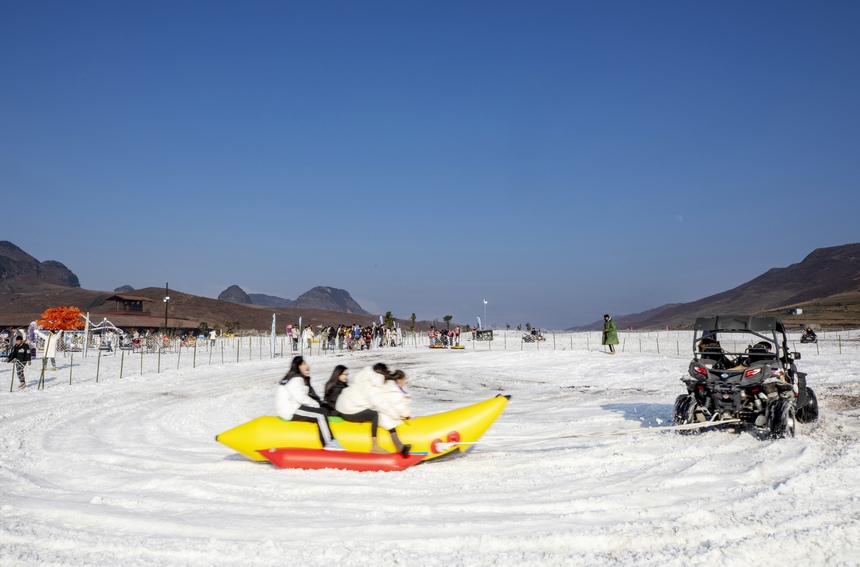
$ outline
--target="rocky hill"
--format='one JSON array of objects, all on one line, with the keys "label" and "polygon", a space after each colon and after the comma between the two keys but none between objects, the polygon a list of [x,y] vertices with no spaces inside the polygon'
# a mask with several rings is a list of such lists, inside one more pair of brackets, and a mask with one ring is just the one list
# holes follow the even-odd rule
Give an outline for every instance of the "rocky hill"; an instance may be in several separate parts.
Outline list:
[{"label": "rocky hill", "polygon": [[[779,315],[786,324],[815,324],[828,327],[860,324],[860,242],[836,247],[816,249],[800,262],[784,268],[774,268],[752,280],[730,290],[689,303],[667,305],[638,314],[615,316],[618,328],[690,328],[696,317],[730,313]],[[788,310],[802,308],[802,316],[789,316]],[[576,329],[602,328],[602,321]]]},{"label": "rocky hill", "polygon": [[228,288],[219,294],[218,299],[224,301],[241,304],[253,304],[251,298],[237,285],[233,285]]},{"label": "rocky hill", "polygon": [[322,286],[318,286],[311,289],[298,297],[293,303],[293,308],[305,308],[320,309],[355,314],[369,315],[350,295],[346,290],[335,288]]},{"label": "rocky hill", "polygon": [[57,261],[51,260],[40,262],[9,241],[0,241],[0,287],[6,291],[11,291],[35,282],[42,282],[65,287],[79,288],[80,284],[77,276],[63,264]]}]

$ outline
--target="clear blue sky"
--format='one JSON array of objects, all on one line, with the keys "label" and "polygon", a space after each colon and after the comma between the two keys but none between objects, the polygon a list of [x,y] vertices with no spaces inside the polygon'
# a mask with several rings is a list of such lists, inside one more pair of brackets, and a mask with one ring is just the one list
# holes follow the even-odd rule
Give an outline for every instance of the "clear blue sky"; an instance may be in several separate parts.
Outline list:
[{"label": "clear blue sky", "polygon": [[213,297],[230,285],[292,299],[317,284],[345,288],[369,311],[473,322],[487,298],[489,323],[560,328],[714,294],[746,281],[770,268],[795,263],[817,247],[860,242],[860,2],[232,2],[53,2],[0,0],[0,187],[4,201],[1,235],[41,260],[61,260],[91,289],[162,286]]}]

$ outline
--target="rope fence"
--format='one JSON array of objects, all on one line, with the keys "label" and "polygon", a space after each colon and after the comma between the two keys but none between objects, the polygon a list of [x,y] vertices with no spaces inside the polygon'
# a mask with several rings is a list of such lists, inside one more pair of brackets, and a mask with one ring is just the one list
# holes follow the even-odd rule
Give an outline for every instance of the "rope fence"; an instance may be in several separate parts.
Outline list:
[{"label": "rope fence", "polygon": [[[100,340],[89,345],[84,364],[83,338],[72,337],[59,345],[56,353],[57,371],[51,370],[42,350],[38,351],[30,366],[25,367],[26,382],[43,390],[46,382],[100,380],[157,374],[168,371],[237,364],[303,355],[310,358],[350,354],[350,350],[336,342],[329,343],[316,336],[296,341],[285,335],[277,335],[273,346],[270,334],[252,331],[242,335],[222,336],[215,339],[144,338],[136,345],[126,342]],[[608,348],[601,345],[602,332],[544,332],[540,340],[528,339],[522,331],[500,330],[493,333],[493,340],[479,340],[470,332],[464,332],[459,339],[462,350],[481,351],[559,351],[602,352]],[[644,354],[686,359],[692,357],[693,331],[628,331],[620,330],[618,354]],[[860,330],[820,331],[817,343],[800,343],[800,333],[789,334],[789,347],[806,357],[823,356],[860,356]],[[370,346],[379,353],[430,348],[431,340],[427,333],[405,331],[396,346]],[[0,367],[0,372],[11,372],[10,391],[15,389],[16,377],[14,364],[5,364]],[[747,345],[728,341],[722,346],[733,352],[742,351]],[[86,374],[80,375],[82,367]]]}]

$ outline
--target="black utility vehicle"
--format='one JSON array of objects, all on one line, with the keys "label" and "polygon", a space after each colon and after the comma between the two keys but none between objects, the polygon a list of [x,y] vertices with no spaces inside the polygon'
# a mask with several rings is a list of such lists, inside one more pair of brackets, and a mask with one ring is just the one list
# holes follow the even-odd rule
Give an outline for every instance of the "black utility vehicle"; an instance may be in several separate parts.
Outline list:
[{"label": "black utility vehicle", "polygon": [[[801,358],[800,353],[789,352],[784,324],[774,318],[736,315],[697,318],[694,328],[694,357],[689,366],[689,375],[682,378],[686,385],[688,393],[677,397],[674,407],[674,421],[676,425],[707,422],[719,425],[721,421],[732,420],[766,431],[773,438],[794,437],[797,422],[804,423],[815,421],[818,417],[818,403],[813,390],[806,385],[806,373],[796,371],[795,361]],[[697,433],[700,429],[682,431]]]},{"label": "black utility vehicle", "polygon": [[534,330],[529,333],[524,333],[522,336],[522,342],[536,342],[545,341],[546,339],[539,330]]},{"label": "black utility vehicle", "polygon": [[817,343],[817,336],[815,332],[809,327],[807,327],[804,332],[800,339],[800,343]]}]

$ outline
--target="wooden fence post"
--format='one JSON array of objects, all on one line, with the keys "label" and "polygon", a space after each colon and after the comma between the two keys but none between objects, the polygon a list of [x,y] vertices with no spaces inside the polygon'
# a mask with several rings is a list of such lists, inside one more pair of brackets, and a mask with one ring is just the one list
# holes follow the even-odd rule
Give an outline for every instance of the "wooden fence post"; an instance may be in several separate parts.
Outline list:
[{"label": "wooden fence post", "polygon": [[42,361],[43,362],[40,377],[37,388],[39,390],[43,390],[45,382],[45,375],[47,362],[47,358],[43,358]]}]

